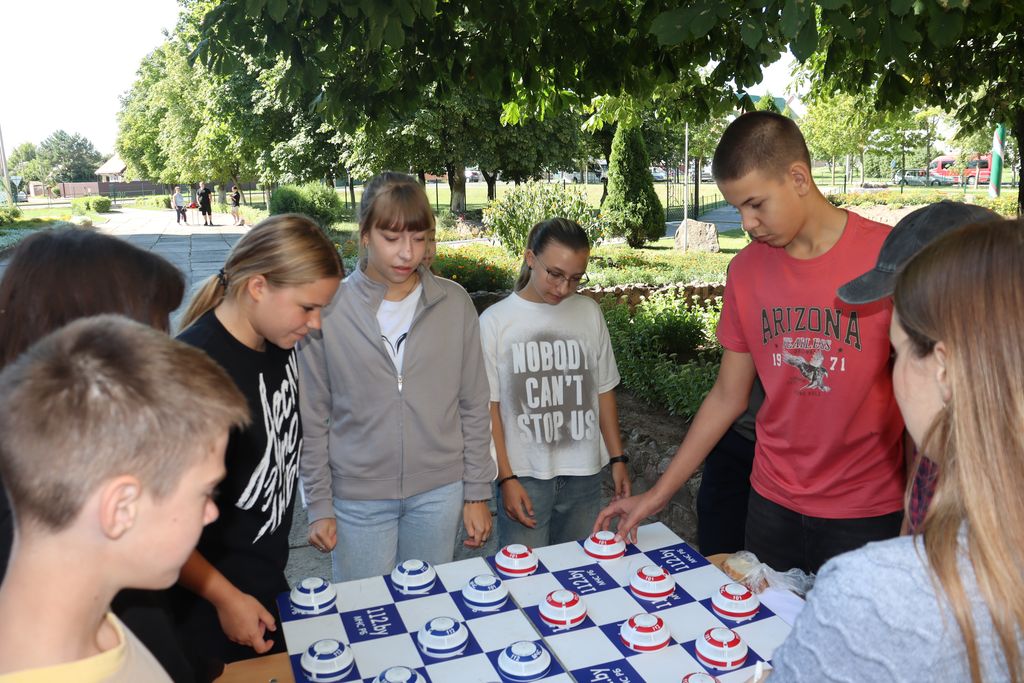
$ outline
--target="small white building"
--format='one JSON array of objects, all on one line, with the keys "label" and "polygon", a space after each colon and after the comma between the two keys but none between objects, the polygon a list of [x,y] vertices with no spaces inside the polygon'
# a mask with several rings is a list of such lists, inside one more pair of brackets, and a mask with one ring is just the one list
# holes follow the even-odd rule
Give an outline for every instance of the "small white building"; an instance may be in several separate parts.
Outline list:
[{"label": "small white building", "polygon": [[99,176],[99,183],[114,183],[125,182],[124,178],[124,174],[126,170],[126,164],[121,159],[116,153],[95,171],[95,175]]}]

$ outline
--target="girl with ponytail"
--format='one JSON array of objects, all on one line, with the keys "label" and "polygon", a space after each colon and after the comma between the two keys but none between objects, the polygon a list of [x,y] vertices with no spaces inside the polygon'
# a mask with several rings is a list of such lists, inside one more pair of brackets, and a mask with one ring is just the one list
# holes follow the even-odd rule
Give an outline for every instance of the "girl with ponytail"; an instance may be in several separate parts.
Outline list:
[{"label": "girl with ponytail", "polygon": [[602,311],[594,301],[576,293],[585,282],[590,246],[587,235],[577,223],[563,218],[551,218],[535,225],[530,233],[515,293],[486,310],[481,317],[481,334],[489,382],[492,435],[498,462],[498,525],[500,544],[519,543],[538,547],[587,537],[600,510],[601,488],[609,462],[616,498],[630,495],[627,458],[623,453],[614,390],[620,379]]},{"label": "girl with ponytail", "polygon": [[237,242],[221,270],[201,285],[184,315],[179,339],[204,350],[227,371],[248,401],[253,420],[246,429],[232,432],[226,448],[226,476],[219,488],[219,519],[205,527],[196,550],[183,568],[174,601],[182,637],[201,657],[225,663],[283,649],[283,639],[273,617],[275,596],[289,588],[284,576],[302,440],[298,403],[298,373],[295,346],[307,333],[320,327],[321,310],[331,302],[344,271],[336,250],[314,221],[298,214],[275,215],[257,224]]}]

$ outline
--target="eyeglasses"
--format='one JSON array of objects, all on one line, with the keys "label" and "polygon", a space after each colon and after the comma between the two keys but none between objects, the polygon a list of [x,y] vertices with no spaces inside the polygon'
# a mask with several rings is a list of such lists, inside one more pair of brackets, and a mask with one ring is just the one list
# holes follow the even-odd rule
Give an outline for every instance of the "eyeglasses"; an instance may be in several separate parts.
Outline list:
[{"label": "eyeglasses", "polygon": [[549,269],[534,252],[534,258],[546,272],[549,283],[558,286],[564,282],[568,284],[571,289],[578,289],[585,285],[589,282],[589,276],[585,273],[578,276],[569,277],[560,272]]}]

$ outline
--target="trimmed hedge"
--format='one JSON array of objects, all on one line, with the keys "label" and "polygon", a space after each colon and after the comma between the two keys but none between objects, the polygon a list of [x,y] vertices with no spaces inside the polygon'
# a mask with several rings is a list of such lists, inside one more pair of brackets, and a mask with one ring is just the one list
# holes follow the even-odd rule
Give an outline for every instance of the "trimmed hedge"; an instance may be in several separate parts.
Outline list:
[{"label": "trimmed hedge", "polygon": [[83,215],[88,212],[103,213],[109,212],[112,204],[111,199],[108,197],[98,195],[71,199],[72,214]]},{"label": "trimmed hedge", "polygon": [[[827,195],[827,199],[835,206],[860,206],[883,205],[897,208],[926,205],[944,200],[963,201],[963,195],[933,190],[910,191],[901,193],[897,190],[885,190],[876,192],[835,193]],[[971,191],[972,203],[991,209],[1002,215],[1012,218],[1017,217],[1017,191],[1007,190],[996,198],[989,197],[986,191]]]},{"label": "trimmed hedge", "polygon": [[133,207],[147,209],[171,209],[171,195],[150,195],[148,196],[141,196],[134,199]]},{"label": "trimmed hedge", "polygon": [[304,214],[315,220],[323,227],[328,227],[344,218],[345,210],[340,198],[335,190],[319,182],[311,182],[301,185],[282,185],[274,190],[270,198],[269,214],[297,213]]},{"label": "trimmed hedge", "polygon": [[637,306],[631,316],[628,305],[616,303],[612,297],[606,298],[602,306],[623,385],[652,404],[663,406],[672,414],[691,419],[716,381],[722,353],[714,334],[721,309],[721,301],[704,305],[695,300],[691,304],[666,294],[655,294]]}]

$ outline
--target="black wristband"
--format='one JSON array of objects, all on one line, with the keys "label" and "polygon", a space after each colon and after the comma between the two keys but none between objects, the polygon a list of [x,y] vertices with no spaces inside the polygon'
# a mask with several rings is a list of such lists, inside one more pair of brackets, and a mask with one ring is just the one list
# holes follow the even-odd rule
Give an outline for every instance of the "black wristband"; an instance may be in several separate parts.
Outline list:
[{"label": "black wristband", "polygon": [[497,481],[497,487],[500,489],[503,484],[510,480],[517,480],[519,476],[512,474]]},{"label": "black wristband", "polygon": [[626,464],[629,462],[629,457],[625,454],[615,457],[609,459],[609,465],[617,463],[621,463]]}]

